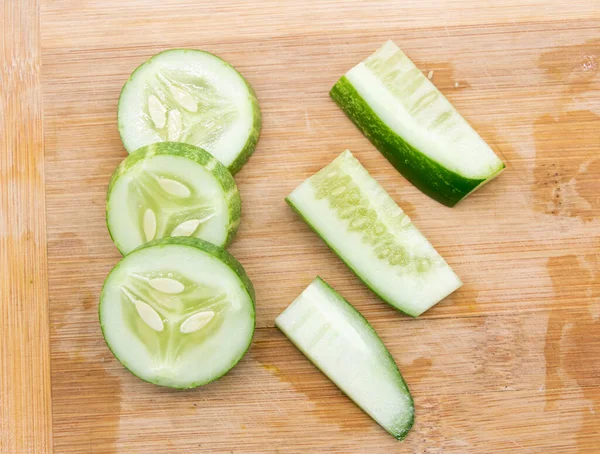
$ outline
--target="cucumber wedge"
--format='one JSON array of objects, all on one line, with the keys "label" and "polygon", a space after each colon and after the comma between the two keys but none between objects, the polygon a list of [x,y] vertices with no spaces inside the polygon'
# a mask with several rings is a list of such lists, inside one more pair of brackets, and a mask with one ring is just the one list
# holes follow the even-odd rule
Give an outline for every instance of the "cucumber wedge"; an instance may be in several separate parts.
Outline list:
[{"label": "cucumber wedge", "polygon": [[237,364],[249,347],[255,326],[254,289],[242,266],[226,251],[207,242],[193,238],[167,238],[146,244],[126,256],[115,266],[106,279],[100,297],[99,316],[103,335],[112,353],[127,369],[140,378],[157,385],[178,388],[192,388],[216,380]]},{"label": "cucumber wedge", "polygon": [[330,96],[396,169],[424,193],[447,206],[453,206],[469,194],[495,177],[503,170],[504,164],[484,141],[430,81],[392,41],[388,41],[372,55],[346,73],[331,89]]},{"label": "cucumber wedge", "polygon": [[223,247],[229,244],[238,229],[241,213],[241,201],[234,179],[226,168],[208,152],[194,146],[182,143],[162,142],[143,147],[128,156],[116,169],[109,184],[107,199],[107,225],[111,236],[118,249],[124,254],[151,240],[172,236],[193,236]]},{"label": "cucumber wedge", "polygon": [[261,124],[261,114],[256,96],[251,86],[231,65],[214,55],[203,51],[187,49],[174,49],[157,54],[136,69],[122,89],[118,107],[118,117],[119,129],[124,146],[129,153],[143,146],[162,141],[185,142],[207,150],[226,166],[234,174],[238,172],[253,152],[258,140]]},{"label": "cucumber wedge", "polygon": [[461,286],[462,282],[433,247],[411,222],[409,218],[350,152],[346,150],[330,164],[305,181],[285,199],[371,290],[391,305],[407,314],[416,317]]},{"label": "cucumber wedge", "polygon": [[364,317],[331,287],[321,279],[317,277],[287,309],[276,318],[275,324],[309,360],[329,378],[351,399],[387,431],[397,439],[403,439],[413,425],[414,417],[414,406],[410,392],[393,359],[379,337]]}]

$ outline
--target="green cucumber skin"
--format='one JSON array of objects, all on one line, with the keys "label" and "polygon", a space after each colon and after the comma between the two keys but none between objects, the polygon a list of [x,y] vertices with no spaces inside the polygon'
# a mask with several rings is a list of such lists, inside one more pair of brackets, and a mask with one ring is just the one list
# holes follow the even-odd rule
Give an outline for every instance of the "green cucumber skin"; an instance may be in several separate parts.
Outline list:
[{"label": "green cucumber skin", "polygon": [[297,213],[302,219],[338,257],[355,275],[355,276],[381,300],[396,310],[403,314],[417,319],[418,314],[412,314],[403,310],[385,299],[383,296],[364,279],[359,274],[342,256],[340,252],[333,247],[320,233],[316,227],[307,219],[287,196],[284,201],[291,207],[293,211]]},{"label": "green cucumber skin", "polygon": [[[238,276],[249,296],[252,304],[253,334],[256,328],[256,320],[255,291],[253,285],[244,269],[237,259],[225,250],[209,242],[197,238],[181,237],[168,237],[163,239],[154,240],[140,246],[130,253],[130,254],[145,248],[156,246],[181,245],[187,246],[201,250],[215,257],[224,263]],[[100,295],[100,303],[98,309],[98,315],[100,322],[101,331],[106,344],[114,357],[122,364],[125,369],[138,378],[143,381],[158,386],[162,386],[182,390],[196,388],[214,382],[225,375],[238,364],[248,351],[252,343],[252,337],[246,349],[239,357],[234,359],[225,373],[208,381],[193,383],[188,386],[175,386],[152,382],[145,379],[133,373],[126,363],[121,360],[115,353],[106,338],[105,331],[105,327],[102,323],[101,312],[102,303],[104,292],[104,288],[110,274],[122,264],[119,261],[111,271],[105,280]]]},{"label": "green cucumber skin", "polygon": [[241,74],[240,75],[246,84],[251,95],[250,98],[253,108],[254,118],[251,136],[250,134],[244,147],[235,160],[228,168],[232,175],[234,175],[239,172],[249,159],[254,152],[259,139],[262,126],[262,117],[257,97],[253,88]]},{"label": "green cucumber skin", "polygon": [[[176,48],[166,50],[156,54],[146,61],[138,66],[132,73],[122,88],[120,92],[118,105],[121,101],[122,95],[130,81],[134,79],[136,73],[155,58],[164,53],[173,51],[200,52],[210,55],[222,61],[227,66],[234,70],[242,79],[248,88],[250,93],[250,98],[253,108],[254,117],[253,122],[253,128],[252,132],[248,138],[244,147],[233,162],[228,168],[231,174],[235,175],[243,166],[247,162],[254,151],[259,138],[262,125],[262,117],[257,97],[253,88],[240,72],[235,69],[231,64],[214,54],[209,52],[195,49]],[[118,119],[118,128],[121,140],[126,150],[130,153],[133,151],[127,148],[123,134],[124,126]]]},{"label": "green cucumber skin", "polygon": [[[394,372],[396,372],[398,383],[401,387],[405,389],[407,394],[410,399],[411,407],[413,408],[412,417],[406,426],[399,432],[393,432],[384,427],[384,429],[391,435],[400,441],[404,439],[414,424],[414,402],[408,386],[401,373],[394,359],[377,333],[372,326],[360,312],[323,279],[318,275],[316,279],[326,286],[332,293],[336,295],[345,303],[352,313],[356,315],[358,319],[360,319],[364,325],[380,342],[394,368]],[[340,388],[337,388],[358,406],[360,407],[355,401]],[[302,349],[290,338],[288,338],[296,348],[302,352]]]},{"label": "green cucumber skin", "polygon": [[119,251],[122,251],[112,235],[108,222],[108,202],[111,191],[115,183],[119,177],[143,160],[152,156],[164,155],[171,156],[178,156],[186,158],[196,162],[204,167],[211,164],[214,168],[210,171],[220,184],[226,194],[229,194],[229,214],[231,227],[223,247],[227,247],[232,241],[239,227],[241,216],[241,199],[234,178],[225,166],[208,152],[200,148],[189,144],[177,142],[158,142],[140,148],[127,156],[119,165],[111,177],[108,188],[107,193],[106,221],[109,234],[113,242]]},{"label": "green cucumber skin", "polygon": [[[330,96],[352,121],[383,155],[400,173],[425,194],[443,204],[451,208],[482,184],[491,179],[473,179],[467,178],[444,167],[407,143],[384,123],[380,119],[367,103],[359,94],[347,78],[343,75],[329,92]],[[505,167],[503,163],[498,173]]]}]

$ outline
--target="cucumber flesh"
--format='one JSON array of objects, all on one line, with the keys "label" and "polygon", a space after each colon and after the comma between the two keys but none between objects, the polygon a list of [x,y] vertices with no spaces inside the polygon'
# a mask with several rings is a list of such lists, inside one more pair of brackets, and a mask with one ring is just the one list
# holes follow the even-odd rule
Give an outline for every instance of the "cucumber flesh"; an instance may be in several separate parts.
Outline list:
[{"label": "cucumber flesh", "polygon": [[350,152],[346,150],[330,164],[304,182],[290,194],[286,200],[372,291],[394,307],[412,316],[418,316],[462,285],[461,281],[435,249],[411,222],[409,218]]},{"label": "cucumber flesh", "polygon": [[226,168],[208,152],[184,143],[161,142],[144,147],[129,155],[116,169],[109,185],[107,200],[107,226],[117,248],[124,254],[149,241],[170,236],[191,236],[203,239],[219,246],[226,246],[231,241],[239,226],[241,211],[241,201],[234,179]]},{"label": "cucumber flesh", "polygon": [[255,324],[254,295],[252,285],[240,264],[227,252],[207,242],[193,238],[168,238],[146,244],[123,258],[108,275],[101,292],[99,314],[102,331],[108,346],[119,361],[135,375],[144,380],[158,385],[179,388],[190,388],[205,384],[225,374],[243,357],[251,342]]},{"label": "cucumber flesh", "polygon": [[372,55],[346,73],[331,90],[330,95],[335,101],[393,165],[414,184],[431,197],[451,207],[479,187],[497,176],[505,166],[485,142],[429,80],[392,41],[388,41]]},{"label": "cucumber flesh", "polygon": [[257,99],[252,87],[231,65],[214,55],[203,51],[187,49],[176,49],[159,53],[137,68],[124,86],[119,100],[118,113],[119,129],[124,146],[130,152],[152,143],[166,141],[189,143],[209,151],[233,173],[237,172],[252,154],[258,139],[261,125],[261,117]]},{"label": "cucumber flesh", "polygon": [[413,425],[414,417],[414,409],[412,397],[393,359],[377,334],[360,313],[323,280],[317,277],[287,309],[276,318],[275,324],[309,360],[327,376],[352,400],[392,435],[398,439],[403,439]]}]

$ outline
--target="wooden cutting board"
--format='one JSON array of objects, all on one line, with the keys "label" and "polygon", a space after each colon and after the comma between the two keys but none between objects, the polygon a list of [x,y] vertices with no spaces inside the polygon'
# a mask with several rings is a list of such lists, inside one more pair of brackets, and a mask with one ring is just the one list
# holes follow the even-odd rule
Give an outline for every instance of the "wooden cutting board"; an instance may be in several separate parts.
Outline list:
[{"label": "wooden cutting board", "polygon": [[[229,452],[596,453],[600,448],[600,3],[596,0],[506,0],[334,1],[62,0],[7,0],[2,3],[0,149],[0,450],[4,453],[87,453]],[[230,374],[211,385],[189,392],[174,392],[144,383],[122,369],[103,342],[97,319],[98,295],[105,276],[120,257],[105,228],[104,203],[109,176],[125,155],[116,128],[116,107],[120,89],[132,70],[153,54],[177,46],[212,51],[236,66],[256,89],[265,121],[256,154],[236,177],[244,204],[242,226],[230,250],[244,264],[257,290],[257,332],[250,352]],[[394,39],[446,95],[506,162],[507,169],[499,178],[451,210],[426,197],[397,173],[328,98],[328,91],[338,77],[388,39]],[[465,282],[464,287],[416,320],[403,316],[376,299],[282,201],[301,182],[348,147],[412,218]],[[318,273],[367,316],[390,349],[412,391],[416,405],[416,424],[404,443],[396,442],[346,398],[274,328],[273,320]]]}]

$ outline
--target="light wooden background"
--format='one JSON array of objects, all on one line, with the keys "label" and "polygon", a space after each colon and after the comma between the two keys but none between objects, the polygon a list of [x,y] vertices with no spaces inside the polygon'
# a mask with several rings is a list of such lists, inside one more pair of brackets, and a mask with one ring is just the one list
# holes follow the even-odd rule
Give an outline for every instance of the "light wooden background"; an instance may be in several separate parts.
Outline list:
[{"label": "light wooden background", "polygon": [[[96,453],[203,452],[596,453],[600,447],[600,3],[595,0],[534,0],[306,1],[89,0],[3,0],[0,21],[0,145],[0,450],[4,453]],[[175,392],[145,384],[125,371],[110,354],[102,339],[97,319],[97,300],[103,280],[119,257],[104,227],[104,199],[110,173],[126,155],[116,129],[117,94],[131,71],[151,55],[170,47],[191,47],[212,51],[235,65],[256,88],[265,125],[256,153],[236,178],[244,203],[243,223],[231,250],[245,266],[257,289],[257,333],[249,354],[230,374],[213,384],[190,392]],[[435,203],[404,180],[352,125],[326,94],[340,75],[391,37],[432,79],[508,164],[503,175],[452,210]],[[465,282],[463,288],[415,321],[398,314],[374,297],[284,204],[284,195],[348,147],[413,219]],[[273,326],[274,317],[319,273],[363,313],[385,341],[409,384],[416,402],[417,422],[404,443],[397,443],[339,392]]]}]

